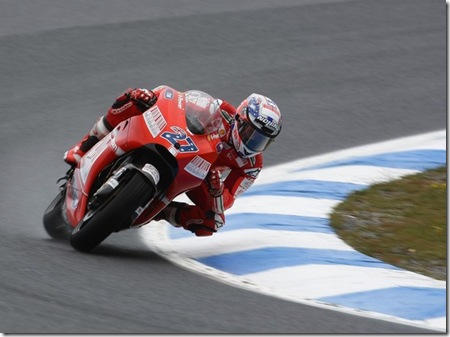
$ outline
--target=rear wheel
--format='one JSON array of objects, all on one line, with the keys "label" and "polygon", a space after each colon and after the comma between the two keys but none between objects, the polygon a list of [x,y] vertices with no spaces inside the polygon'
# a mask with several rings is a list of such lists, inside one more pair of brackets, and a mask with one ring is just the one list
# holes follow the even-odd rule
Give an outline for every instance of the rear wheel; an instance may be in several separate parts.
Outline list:
[{"label": "rear wheel", "polygon": [[43,219],[44,227],[47,233],[53,238],[59,240],[67,240],[69,237],[72,229],[64,220],[62,214],[62,206],[64,201],[65,189],[60,192],[50,204],[45,211]]},{"label": "rear wheel", "polygon": [[70,244],[77,250],[83,252],[88,252],[93,249],[115,231],[130,226],[134,213],[140,206],[145,205],[152,196],[154,190],[146,178],[140,173],[136,172],[130,179],[130,180],[117,188],[112,195],[103,202],[94,210],[89,210],[84,218],[73,231],[70,236]]}]

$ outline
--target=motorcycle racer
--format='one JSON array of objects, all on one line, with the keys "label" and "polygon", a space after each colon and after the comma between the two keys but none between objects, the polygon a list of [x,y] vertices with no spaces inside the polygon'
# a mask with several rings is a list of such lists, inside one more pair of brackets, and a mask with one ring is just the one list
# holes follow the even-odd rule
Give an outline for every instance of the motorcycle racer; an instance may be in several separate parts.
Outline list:
[{"label": "motorcycle racer", "polygon": [[[192,232],[197,236],[210,236],[225,224],[224,212],[234,204],[235,199],[249,188],[254,182],[263,166],[263,153],[280,133],[282,125],[282,117],[278,107],[270,98],[254,93],[242,101],[236,109],[227,101],[216,99],[222,113],[222,125],[219,130],[223,148],[218,158],[211,168],[207,176],[201,185],[185,193],[194,205],[173,201],[156,216],[154,220],[160,220],[164,219],[176,227],[181,227]],[[64,159],[69,165],[76,166],[87,151],[103,138],[121,122],[131,117],[141,114],[155,104],[162,92],[167,92],[168,86],[160,86],[152,90],[137,88],[129,88],[116,98],[114,102],[105,115],[100,117],[86,136],[77,144],[64,153]]]}]

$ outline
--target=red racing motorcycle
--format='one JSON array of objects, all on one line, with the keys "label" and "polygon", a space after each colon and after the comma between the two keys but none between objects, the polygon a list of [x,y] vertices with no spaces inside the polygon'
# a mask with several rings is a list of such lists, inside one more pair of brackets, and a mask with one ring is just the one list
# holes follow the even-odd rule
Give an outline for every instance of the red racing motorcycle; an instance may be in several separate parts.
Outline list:
[{"label": "red racing motorcycle", "polygon": [[86,153],[78,165],[70,169],[59,181],[64,180],[59,193],[46,209],[43,218],[44,226],[48,234],[55,239],[69,239],[71,246],[79,251],[88,252],[92,250],[111,234],[127,229],[140,227],[148,223],[176,197],[200,185],[207,175],[212,164],[216,161],[222,148],[219,133],[222,123],[222,119],[218,101],[204,92],[195,90],[182,92],[167,87],[161,93],[156,103],[142,114],[123,121]]}]

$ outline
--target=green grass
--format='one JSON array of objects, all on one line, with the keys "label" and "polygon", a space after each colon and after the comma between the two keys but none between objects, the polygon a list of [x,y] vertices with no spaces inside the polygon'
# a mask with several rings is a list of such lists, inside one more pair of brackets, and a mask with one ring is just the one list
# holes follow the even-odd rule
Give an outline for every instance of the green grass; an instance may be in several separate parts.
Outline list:
[{"label": "green grass", "polygon": [[447,239],[447,186],[446,182],[447,170],[445,166],[414,175],[407,176],[400,180],[374,185],[367,189],[353,193],[342,203],[335,208],[331,216],[331,224],[341,238],[355,249],[365,254],[401,268],[442,280],[446,280],[446,273],[447,259],[446,255]]}]

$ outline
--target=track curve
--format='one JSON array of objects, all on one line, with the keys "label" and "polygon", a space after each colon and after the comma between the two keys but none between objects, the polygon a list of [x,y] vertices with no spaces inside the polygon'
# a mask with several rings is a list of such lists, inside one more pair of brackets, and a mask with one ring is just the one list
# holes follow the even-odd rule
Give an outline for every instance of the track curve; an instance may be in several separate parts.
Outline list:
[{"label": "track curve", "polygon": [[413,333],[425,330],[313,308],[233,288],[175,267],[148,250],[133,230],[113,236],[91,255],[77,253],[67,245],[50,240],[42,228],[42,213],[57,191],[56,180],[67,168],[61,159],[62,153],[78,139],[123,89],[136,86],[151,87],[164,83],[180,89],[198,88],[236,104],[253,91],[265,93],[278,103],[284,114],[285,124],[282,134],[265,156],[268,165],[344,148],[443,128],[446,122],[446,82],[445,69],[446,8],[442,1],[342,1],[272,1],[268,0],[207,3],[197,0],[181,5],[174,1],[153,1],[151,8],[145,0],[60,2],[55,0],[29,1],[3,0],[0,4],[0,62],[3,82],[0,88],[0,166],[3,178],[0,195],[0,272],[0,331],[14,333],[237,333]]}]

